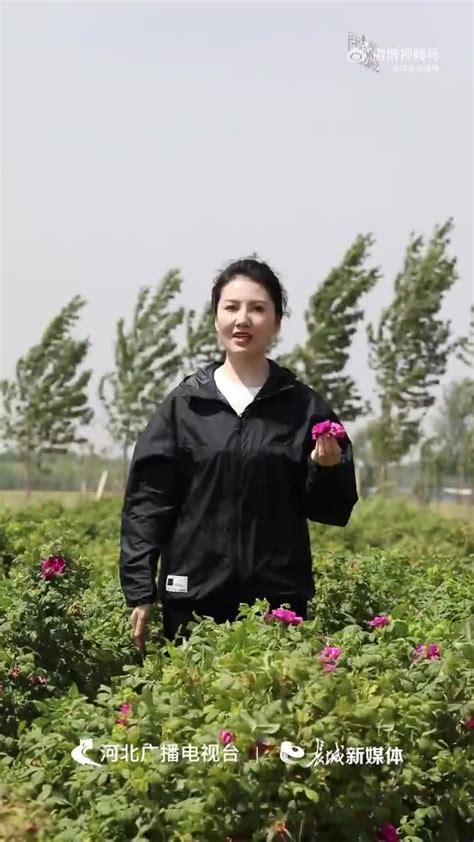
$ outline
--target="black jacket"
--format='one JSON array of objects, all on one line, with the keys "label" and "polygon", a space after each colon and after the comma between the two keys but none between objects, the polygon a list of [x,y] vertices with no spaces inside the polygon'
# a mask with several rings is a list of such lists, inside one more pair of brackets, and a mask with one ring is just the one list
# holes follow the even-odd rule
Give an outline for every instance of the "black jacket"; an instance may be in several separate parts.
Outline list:
[{"label": "black jacket", "polygon": [[[221,363],[213,362],[186,378],[165,398],[138,439],[129,472],[122,513],[120,567],[120,579],[128,607],[165,597],[181,605],[206,599],[230,602],[237,591],[266,597],[299,595],[309,599],[315,594],[307,520],[344,527],[358,498],[350,439],[342,440],[342,463],[332,467],[318,466],[309,456],[315,445],[311,437],[312,425],[326,419],[340,420],[320,395],[299,380],[288,370],[269,359],[270,374],[260,391],[239,417],[217,388],[212,373]],[[161,557],[158,591],[156,585],[157,557]]]}]

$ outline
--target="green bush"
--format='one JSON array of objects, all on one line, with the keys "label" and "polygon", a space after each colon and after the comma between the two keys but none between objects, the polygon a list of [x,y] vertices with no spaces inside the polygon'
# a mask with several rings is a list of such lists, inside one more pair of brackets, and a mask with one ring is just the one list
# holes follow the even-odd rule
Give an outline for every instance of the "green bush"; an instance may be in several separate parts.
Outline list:
[{"label": "green bush", "polygon": [[[208,619],[195,622],[190,640],[182,647],[162,641],[159,606],[153,611],[146,657],[142,663],[130,640],[129,616],[117,580],[118,507],[108,503],[105,507],[91,505],[41,520],[26,513],[8,519],[9,540],[14,559],[0,585],[0,781],[0,820],[9,828],[57,842],[142,839],[172,842],[278,841],[317,842],[393,839],[427,842],[472,842],[474,831],[472,808],[474,619],[472,615],[472,526],[439,520],[394,502],[368,501],[344,531],[311,525],[316,594],[309,607],[308,621],[293,625],[263,612],[269,605],[242,606],[237,622],[218,625]],[[66,563],[62,573],[45,580],[38,576],[44,558],[62,555]],[[81,766],[70,754],[83,738],[93,741],[88,756],[101,766]],[[285,763],[279,752],[284,740],[304,751],[304,756]],[[27,829],[26,809],[31,810],[36,830]],[[124,757],[127,745],[135,748],[135,757]],[[33,676],[47,676],[47,683],[34,683]],[[214,757],[204,753],[213,745]]]},{"label": "green bush", "polygon": [[[445,638],[437,628],[441,658],[411,660],[419,641],[431,642],[431,629],[420,620],[412,623],[397,618],[385,627],[367,631],[350,625],[332,637],[330,643],[342,650],[334,671],[325,672],[319,655],[327,642],[316,619],[293,628],[278,621],[262,622],[263,602],[242,611],[247,617],[221,627],[206,619],[195,627],[191,640],[183,647],[156,649],[143,667],[130,670],[128,676],[102,687],[91,704],[73,687],[61,698],[38,704],[40,714],[30,728],[20,729],[18,757],[7,768],[8,777],[26,794],[59,813],[53,839],[69,839],[72,832],[111,840],[130,838],[219,840],[234,835],[247,839],[265,839],[273,823],[283,821],[293,838],[328,840],[375,839],[377,828],[387,822],[399,826],[404,838],[439,838],[436,833],[449,830],[451,839],[469,839],[469,731],[464,724],[472,715],[472,649],[467,628]],[[90,769],[76,765],[69,753],[85,735],[93,739],[95,751],[89,755],[101,763],[100,747],[109,744],[158,747],[147,751],[142,762],[111,761]],[[282,764],[277,752],[264,754],[256,761],[250,752],[257,741],[277,746],[284,739],[305,749],[305,758],[290,765]],[[334,762],[324,752],[336,749],[382,749],[383,762],[370,765]],[[220,746],[220,761],[183,759],[183,745],[199,749],[210,744]],[[224,760],[220,731],[229,730],[238,753],[236,761]],[[181,748],[179,760],[166,763],[160,747],[171,742]],[[123,703],[132,705],[126,726],[118,724]],[[387,758],[387,748],[401,749],[403,763]],[[314,764],[318,746],[322,751],[322,762]]]}]

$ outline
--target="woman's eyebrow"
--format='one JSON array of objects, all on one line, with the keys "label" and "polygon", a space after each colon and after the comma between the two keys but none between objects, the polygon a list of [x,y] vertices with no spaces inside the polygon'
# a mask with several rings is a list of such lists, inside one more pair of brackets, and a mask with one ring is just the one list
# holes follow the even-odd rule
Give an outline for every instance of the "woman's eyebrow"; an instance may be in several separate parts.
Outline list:
[{"label": "woman's eyebrow", "polygon": [[[230,303],[239,303],[241,302],[237,299],[228,299],[228,298],[224,300]],[[263,300],[254,300],[249,302],[250,303],[255,303],[266,304],[267,302]]]}]

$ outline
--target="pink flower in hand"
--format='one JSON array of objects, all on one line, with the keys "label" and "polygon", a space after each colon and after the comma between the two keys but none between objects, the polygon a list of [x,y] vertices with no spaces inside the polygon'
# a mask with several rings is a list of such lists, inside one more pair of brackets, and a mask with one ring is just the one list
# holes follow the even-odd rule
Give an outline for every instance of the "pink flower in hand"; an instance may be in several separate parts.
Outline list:
[{"label": "pink flower in hand", "polygon": [[342,439],[347,436],[345,429],[341,424],[328,420],[326,420],[317,424],[313,425],[311,432],[312,432],[312,438],[315,440],[324,435],[329,435],[329,436]]},{"label": "pink flower in hand", "polygon": [[474,717],[470,717],[464,721],[464,725],[467,729],[472,730],[474,729]]}]

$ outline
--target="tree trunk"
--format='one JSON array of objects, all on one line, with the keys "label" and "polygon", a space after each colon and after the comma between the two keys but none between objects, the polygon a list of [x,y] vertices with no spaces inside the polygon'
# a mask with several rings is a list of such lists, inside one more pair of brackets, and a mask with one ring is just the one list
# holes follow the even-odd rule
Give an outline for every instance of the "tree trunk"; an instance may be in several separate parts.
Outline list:
[{"label": "tree trunk", "polygon": [[361,480],[361,474],[360,470],[358,466],[356,466],[355,469],[356,486],[359,498],[362,498],[364,495],[364,489]]},{"label": "tree trunk", "polygon": [[128,475],[128,446],[124,443],[122,452],[123,470],[123,488],[124,492],[125,492]]},{"label": "tree trunk", "polygon": [[25,468],[25,476],[26,482],[25,486],[26,498],[29,503],[31,497],[32,483],[32,474],[31,455],[29,450],[27,450],[24,466]]},{"label": "tree trunk", "polygon": [[464,467],[463,460],[461,459],[458,466],[458,493],[457,497],[459,505],[464,503],[463,495],[461,492],[465,485],[464,474]]},{"label": "tree trunk", "polygon": [[378,492],[384,496],[386,496],[387,488],[388,468],[388,464],[385,462],[381,462],[379,465],[379,473]]}]

